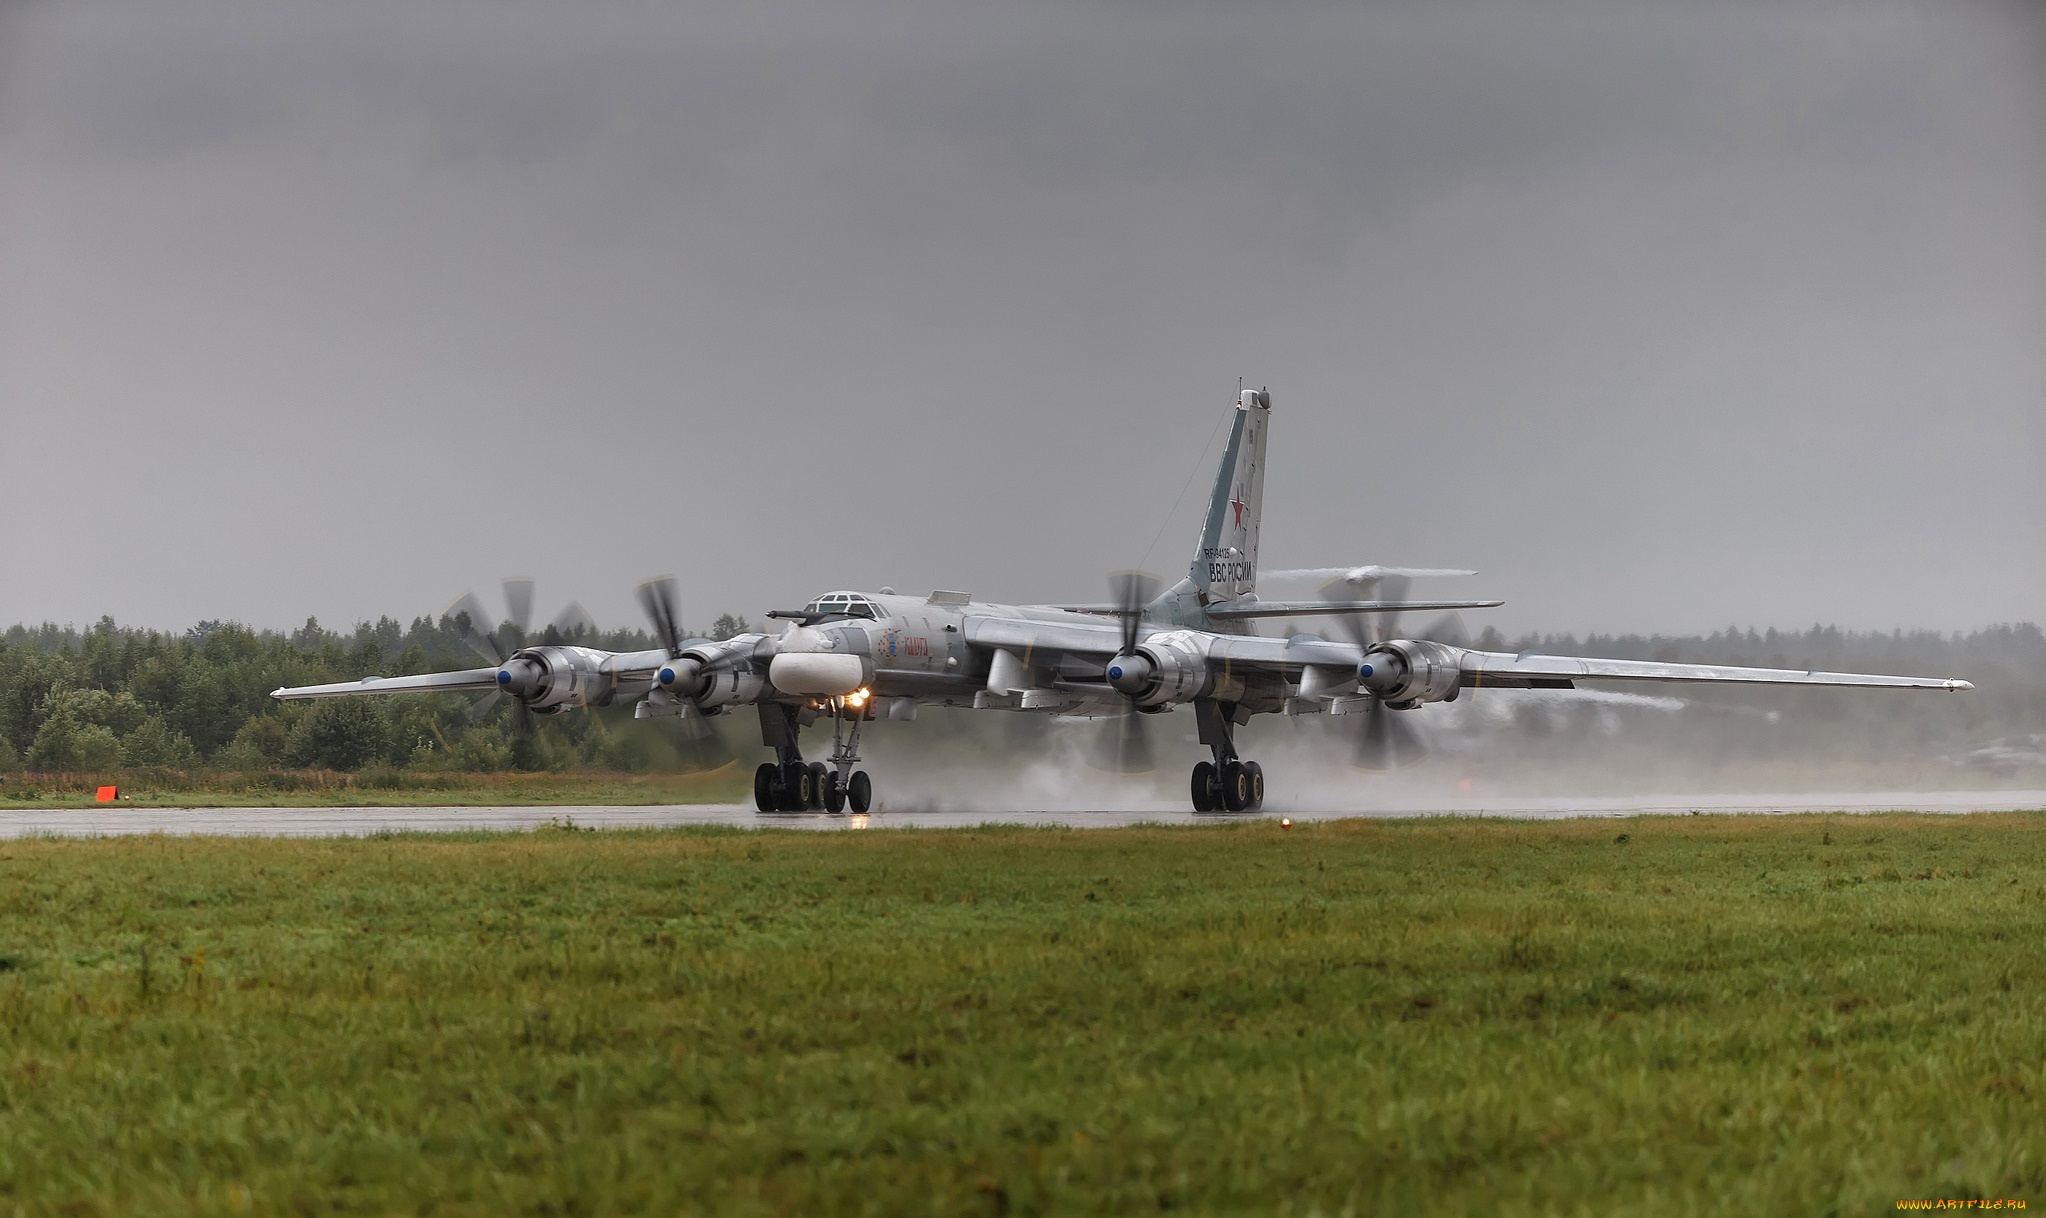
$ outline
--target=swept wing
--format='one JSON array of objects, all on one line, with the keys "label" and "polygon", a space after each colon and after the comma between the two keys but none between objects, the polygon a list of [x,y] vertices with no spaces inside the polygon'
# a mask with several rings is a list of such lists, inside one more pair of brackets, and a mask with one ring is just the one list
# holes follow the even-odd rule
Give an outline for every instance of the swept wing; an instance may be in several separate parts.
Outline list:
[{"label": "swept wing", "polygon": [[360,680],[302,687],[278,688],[271,696],[282,701],[371,694],[492,689],[497,687],[497,667],[486,668],[388,678],[372,676]]},{"label": "swept wing", "polygon": [[[1429,642],[1409,645],[1425,648],[1430,656],[1454,664],[1461,688],[1569,688],[1578,680],[1912,688],[1953,691],[1973,689],[1971,682],[1941,678],[1726,666],[1478,651]],[[968,615],[963,632],[969,644],[1044,656],[1061,652],[1107,659],[1121,650],[1120,630],[1111,623],[1048,621],[993,615]],[[1277,675],[1295,675],[1303,666],[1352,668],[1368,659],[1366,651],[1353,644],[1306,638],[1289,639],[1185,632],[1204,638],[1208,662],[1239,669],[1268,670]],[[1399,640],[1381,646],[1398,648]]]},{"label": "swept wing", "polygon": [[1808,670],[1792,670],[1528,654],[1519,655],[1460,650],[1459,663],[1464,688],[1527,687],[1535,681],[1552,688],[1578,680],[1764,684],[1777,685],[1885,687],[1965,691],[1974,687],[1966,680]]}]

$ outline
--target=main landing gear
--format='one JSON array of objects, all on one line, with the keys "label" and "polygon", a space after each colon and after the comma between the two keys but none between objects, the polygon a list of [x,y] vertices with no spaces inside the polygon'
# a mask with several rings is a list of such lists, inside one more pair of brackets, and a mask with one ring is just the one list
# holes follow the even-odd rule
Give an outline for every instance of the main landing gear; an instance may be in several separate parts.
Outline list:
[{"label": "main landing gear", "polygon": [[1242,761],[1237,756],[1232,742],[1237,707],[1199,699],[1195,707],[1201,742],[1210,746],[1215,760],[1199,762],[1193,769],[1191,777],[1191,801],[1195,812],[1227,811],[1232,812],[1254,811],[1261,808],[1264,796],[1264,777],[1261,765],[1254,761]]},{"label": "main landing gear", "polygon": [[865,706],[848,706],[844,698],[833,698],[829,704],[833,725],[833,747],[829,762],[803,762],[797,744],[799,726],[795,707],[763,704],[760,709],[765,743],[776,749],[779,761],[763,763],[756,769],[754,784],[756,807],[760,812],[795,812],[810,811],[866,813],[872,804],[872,782],[865,771],[853,769],[858,760],[857,747]]}]

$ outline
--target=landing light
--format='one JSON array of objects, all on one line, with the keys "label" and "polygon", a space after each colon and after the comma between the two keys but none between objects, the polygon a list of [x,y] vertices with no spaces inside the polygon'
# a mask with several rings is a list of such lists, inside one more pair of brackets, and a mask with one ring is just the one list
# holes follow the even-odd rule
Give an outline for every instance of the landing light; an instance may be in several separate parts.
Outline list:
[{"label": "landing light", "polygon": [[856,709],[863,707],[870,697],[872,692],[868,689],[863,687],[846,696],[847,705]]}]

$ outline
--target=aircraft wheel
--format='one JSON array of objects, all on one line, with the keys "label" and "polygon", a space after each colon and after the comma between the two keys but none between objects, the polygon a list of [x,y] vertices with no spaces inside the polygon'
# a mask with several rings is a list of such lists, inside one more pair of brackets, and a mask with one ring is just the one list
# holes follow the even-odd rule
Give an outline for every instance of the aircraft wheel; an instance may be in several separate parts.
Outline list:
[{"label": "aircraft wheel", "polygon": [[808,806],[811,810],[823,810],[825,806],[825,795],[827,768],[822,762],[811,762],[808,767],[810,778],[810,795]]},{"label": "aircraft wheel", "polygon": [[1249,803],[1250,788],[1248,776],[1242,762],[1231,760],[1221,766],[1221,781],[1223,804],[1229,812],[1240,812],[1245,810]]},{"label": "aircraft wheel", "polygon": [[763,763],[756,768],[754,783],[754,792],[757,810],[761,812],[770,812],[778,810],[780,800],[779,783],[779,767],[773,763]]},{"label": "aircraft wheel", "polygon": [[865,771],[854,771],[847,785],[846,797],[849,810],[855,814],[864,814],[870,809],[872,793],[871,781]]},{"label": "aircraft wheel", "polygon": [[829,813],[834,815],[843,811],[846,803],[847,795],[846,787],[838,771],[832,770],[825,775],[823,787],[823,799],[824,809]]},{"label": "aircraft wheel", "polygon": [[1191,779],[1191,794],[1193,809],[1197,812],[1210,812],[1215,810],[1217,790],[1216,769],[1212,762],[1202,761],[1193,768]]},{"label": "aircraft wheel", "polygon": [[1249,794],[1248,808],[1252,810],[1261,809],[1264,797],[1264,774],[1260,763],[1253,761],[1244,763],[1244,769],[1248,778]]},{"label": "aircraft wheel", "polygon": [[781,810],[791,812],[807,810],[809,804],[809,794],[808,790],[809,772],[806,765],[800,762],[790,762],[781,767]]}]

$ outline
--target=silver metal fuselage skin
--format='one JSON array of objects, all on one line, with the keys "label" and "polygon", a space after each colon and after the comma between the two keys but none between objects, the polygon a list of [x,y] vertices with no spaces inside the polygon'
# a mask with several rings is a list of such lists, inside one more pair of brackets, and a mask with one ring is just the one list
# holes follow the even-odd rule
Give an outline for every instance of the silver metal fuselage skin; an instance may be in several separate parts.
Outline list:
[{"label": "silver metal fuselage skin", "polygon": [[[878,617],[844,616],[790,628],[774,641],[776,655],[831,652],[862,656],[871,661],[865,686],[876,699],[908,698],[935,705],[1077,712],[1108,708],[1089,705],[1108,701],[1103,667],[1116,648],[1079,656],[1060,643],[1076,636],[1106,642],[1118,638],[1119,624],[1111,617],[1050,606],[973,602],[949,602],[885,593],[854,593],[872,605]],[[1238,636],[1255,635],[1251,622],[1208,622],[1191,592],[1182,598],[1177,587],[1161,598],[1139,629],[1140,642],[1178,627]],[[1064,690],[1064,699],[1043,696],[1036,705],[1022,705],[1021,695],[990,689],[990,675],[1006,651],[1017,669],[1012,690]],[[999,621],[1008,632],[1021,635],[1020,646],[988,645],[974,626],[981,621]],[[1029,641],[1032,627],[1042,627],[1042,647]]]}]

